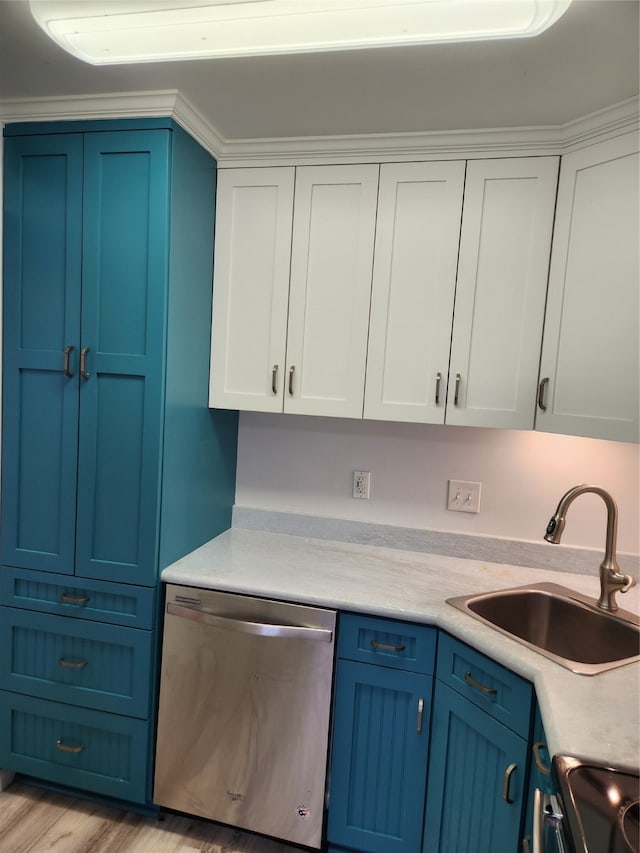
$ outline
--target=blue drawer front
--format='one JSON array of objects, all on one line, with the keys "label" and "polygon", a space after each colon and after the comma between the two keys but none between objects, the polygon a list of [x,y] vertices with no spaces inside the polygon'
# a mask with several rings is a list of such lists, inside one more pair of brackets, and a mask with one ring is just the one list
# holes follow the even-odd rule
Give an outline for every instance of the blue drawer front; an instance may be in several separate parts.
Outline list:
[{"label": "blue drawer front", "polygon": [[445,633],[441,631],[438,644],[437,678],[525,739],[529,736],[534,693],[532,685],[524,679],[492,660]]},{"label": "blue drawer front", "polygon": [[144,803],[146,799],[146,779],[148,744],[148,727],[145,722],[126,717],[71,707],[2,691],[0,695],[0,766],[61,784],[133,802]]},{"label": "blue drawer front", "polygon": [[3,566],[0,570],[0,602],[6,605],[57,614],[145,629],[152,628],[155,590],[147,588],[76,578],[64,578],[56,574],[11,568]]},{"label": "blue drawer front", "polygon": [[7,608],[2,608],[2,620],[0,624],[0,688],[75,705],[144,718],[148,717],[152,636],[150,632]]},{"label": "blue drawer front", "polygon": [[431,627],[375,617],[346,613],[339,616],[338,657],[371,664],[433,675],[435,664],[437,629]]}]

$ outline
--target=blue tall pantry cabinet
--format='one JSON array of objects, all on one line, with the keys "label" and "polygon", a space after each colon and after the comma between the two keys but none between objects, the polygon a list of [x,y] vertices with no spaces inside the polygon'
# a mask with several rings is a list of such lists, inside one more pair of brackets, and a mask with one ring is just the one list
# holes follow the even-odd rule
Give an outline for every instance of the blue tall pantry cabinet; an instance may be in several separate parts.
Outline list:
[{"label": "blue tall pantry cabinet", "polygon": [[126,121],[12,125],[5,128],[2,497],[0,541],[0,766],[51,782],[142,804],[150,802],[160,608],[158,577],[160,569],[230,526],[235,487],[237,413],[207,409],[216,170],[214,160],[176,124],[164,119]]}]

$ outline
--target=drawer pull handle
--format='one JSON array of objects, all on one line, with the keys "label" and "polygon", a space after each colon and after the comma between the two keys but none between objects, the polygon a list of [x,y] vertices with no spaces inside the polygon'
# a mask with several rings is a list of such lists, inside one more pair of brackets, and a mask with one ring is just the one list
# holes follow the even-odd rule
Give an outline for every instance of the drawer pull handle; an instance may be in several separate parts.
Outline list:
[{"label": "drawer pull handle", "polygon": [[62,603],[78,605],[81,606],[87,604],[90,600],[88,596],[76,596],[65,593],[60,593],[60,600]]},{"label": "drawer pull handle", "polygon": [[84,380],[89,380],[90,376],[86,369],[87,355],[91,349],[89,347],[85,347],[81,349],[80,358],[80,371],[81,375]]},{"label": "drawer pull handle", "polygon": [[290,366],[289,375],[288,389],[290,397],[294,395],[293,382],[295,369],[295,365]]},{"label": "drawer pull handle", "polygon": [[88,664],[88,661],[83,659],[75,660],[69,660],[63,657],[62,657],[57,660],[59,665],[66,668],[81,669],[85,668]]},{"label": "drawer pull handle", "polygon": [[436,375],[435,399],[435,405],[438,406],[440,405],[440,387],[442,375],[441,372],[437,372]]},{"label": "drawer pull handle", "polygon": [[537,742],[533,744],[532,748],[535,764],[539,771],[545,775],[551,775],[551,767],[543,761],[541,757],[541,753],[543,750],[547,750],[547,744],[543,742]]},{"label": "drawer pull handle", "polygon": [[397,652],[401,652],[405,650],[405,644],[395,645],[382,643],[372,639],[370,642],[372,647],[377,650],[386,651]]},{"label": "drawer pull handle", "polygon": [[418,707],[417,716],[416,731],[418,734],[422,734],[423,723],[424,701],[422,697],[418,701]]},{"label": "drawer pull handle", "polygon": [[82,744],[67,744],[59,738],[56,743],[56,748],[61,751],[69,753],[78,753],[82,752],[86,747]]},{"label": "drawer pull handle", "polygon": [[456,372],[455,385],[454,400],[454,404],[456,407],[459,406],[459,395],[461,379],[461,374]]},{"label": "drawer pull handle", "polygon": [[271,386],[273,395],[277,394],[277,382],[278,364],[274,364],[272,370],[272,382]]},{"label": "drawer pull handle", "polygon": [[484,685],[474,679],[469,671],[466,671],[464,677],[465,682],[470,686],[485,695],[493,695],[497,694],[497,689],[490,687]]},{"label": "drawer pull handle", "polygon": [[64,350],[64,364],[63,371],[66,377],[70,378],[74,377],[70,369],[70,355],[74,348],[73,345],[67,345]]},{"label": "drawer pull handle", "polygon": [[539,384],[538,395],[538,406],[542,412],[547,412],[547,406],[545,402],[545,390],[549,382],[549,377],[546,377],[541,380]]},{"label": "drawer pull handle", "polygon": [[513,774],[517,768],[517,763],[511,763],[505,770],[502,795],[504,800],[509,804],[513,804],[515,801],[511,799],[510,788],[511,779]]}]

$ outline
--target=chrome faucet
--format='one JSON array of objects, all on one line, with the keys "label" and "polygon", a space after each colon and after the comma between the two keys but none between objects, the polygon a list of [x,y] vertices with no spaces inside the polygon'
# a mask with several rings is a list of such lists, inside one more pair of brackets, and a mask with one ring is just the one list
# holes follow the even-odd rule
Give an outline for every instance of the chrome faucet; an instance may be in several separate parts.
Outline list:
[{"label": "chrome faucet", "polygon": [[597,486],[582,484],[574,487],[565,493],[560,500],[555,513],[548,523],[544,539],[553,544],[559,544],[564,529],[566,511],[573,501],[580,495],[586,493],[594,493],[600,496],[604,500],[607,510],[607,520],[605,550],[604,558],[600,566],[600,596],[597,603],[598,607],[606,611],[613,612],[619,610],[615,598],[616,592],[626,593],[636,582],[630,575],[621,574],[616,558],[617,514],[617,506],[611,495],[605,490]]}]

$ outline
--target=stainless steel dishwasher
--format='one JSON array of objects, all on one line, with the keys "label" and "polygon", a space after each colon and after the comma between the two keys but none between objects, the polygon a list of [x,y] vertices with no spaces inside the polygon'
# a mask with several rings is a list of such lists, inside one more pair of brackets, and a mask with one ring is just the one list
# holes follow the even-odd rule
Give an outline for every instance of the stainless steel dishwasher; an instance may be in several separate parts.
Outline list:
[{"label": "stainless steel dishwasher", "polygon": [[311,847],[321,847],[329,728],[336,612],[332,611],[177,585],[167,585],[156,755],[154,801],[160,805]]}]

